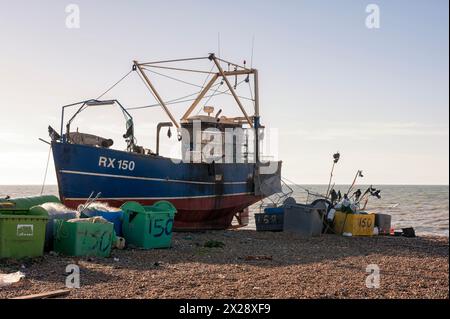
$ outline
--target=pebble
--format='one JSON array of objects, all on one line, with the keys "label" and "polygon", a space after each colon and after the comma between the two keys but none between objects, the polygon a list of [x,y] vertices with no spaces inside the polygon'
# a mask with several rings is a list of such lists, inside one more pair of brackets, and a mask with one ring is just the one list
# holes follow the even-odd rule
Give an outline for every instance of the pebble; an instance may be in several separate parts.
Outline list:
[{"label": "pebble", "polygon": [[[52,254],[47,254],[38,261],[27,264],[27,284],[0,290],[1,299],[59,289],[65,285],[65,267],[69,264],[79,261],[81,273],[81,287],[66,298],[305,298],[449,298],[448,237],[423,237],[419,238],[387,237],[345,238],[329,234],[318,238],[303,238],[281,233],[259,232],[238,230],[230,238],[221,231],[198,233],[174,233],[174,243],[181,243],[187,235],[192,237],[193,242],[222,241],[226,245],[221,249],[209,249],[192,245],[174,245],[170,250],[115,250],[113,259],[56,257]],[[380,289],[368,289],[365,284],[368,274],[365,268],[370,264],[379,265],[381,273]],[[245,256],[272,256],[274,260],[251,261],[245,260]],[[0,263],[0,273],[9,273],[11,263]],[[112,266],[112,260],[122,264]]]}]

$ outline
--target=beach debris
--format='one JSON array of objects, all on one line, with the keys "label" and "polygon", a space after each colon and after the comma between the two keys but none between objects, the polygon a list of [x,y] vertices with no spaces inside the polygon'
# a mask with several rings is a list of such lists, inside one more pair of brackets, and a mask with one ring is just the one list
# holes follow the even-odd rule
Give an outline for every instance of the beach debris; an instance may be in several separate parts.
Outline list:
[{"label": "beach debris", "polygon": [[414,228],[413,227],[409,227],[407,228],[402,228],[402,232],[404,237],[409,237],[411,238],[416,237]]},{"label": "beach debris", "polygon": [[85,204],[80,204],[78,207],[78,211],[81,212],[86,213],[98,211],[105,212],[120,212],[120,209],[116,207],[112,207],[106,203],[93,201],[89,205]]},{"label": "beach debris", "polygon": [[396,229],[392,228],[390,231],[390,235],[393,236],[400,237],[400,236],[409,238],[413,238],[416,237],[415,231],[413,227],[406,227],[408,228]]},{"label": "beach debris", "polygon": [[255,260],[256,261],[267,260],[272,261],[273,259],[273,257],[268,255],[250,255],[243,258],[247,261],[251,261]]},{"label": "beach debris", "polygon": [[7,274],[0,274],[0,287],[4,287],[18,282],[23,278],[25,278],[25,274],[23,272],[19,271],[16,271],[18,272]]},{"label": "beach debris", "polygon": [[106,224],[111,223],[99,215],[94,217],[86,218],[76,218],[68,220],[67,222],[72,223],[99,223]]},{"label": "beach debris", "polygon": [[349,232],[346,232],[342,233],[342,236],[347,237],[352,237],[353,235],[353,234]]},{"label": "beach debris", "polygon": [[379,235],[380,231],[379,233],[379,229],[376,225],[373,229],[373,235],[375,236]]},{"label": "beach debris", "polygon": [[222,248],[226,245],[223,242],[214,240],[210,240],[206,242],[205,241],[204,247],[209,248]]},{"label": "beach debris", "polygon": [[116,236],[116,241],[115,239],[114,245],[113,247],[117,249],[121,250],[125,249],[126,242],[124,238],[122,237]]},{"label": "beach debris", "polygon": [[49,202],[39,205],[39,206],[45,209],[48,213],[51,216],[55,215],[59,217],[62,214],[66,214],[79,217],[79,215],[77,211],[69,208],[64,205],[65,204],[54,202]]},{"label": "beach debris", "polygon": [[70,290],[68,289],[60,289],[62,290],[58,290],[41,293],[28,295],[12,298],[13,299],[40,299],[57,297],[64,296],[70,294]]}]

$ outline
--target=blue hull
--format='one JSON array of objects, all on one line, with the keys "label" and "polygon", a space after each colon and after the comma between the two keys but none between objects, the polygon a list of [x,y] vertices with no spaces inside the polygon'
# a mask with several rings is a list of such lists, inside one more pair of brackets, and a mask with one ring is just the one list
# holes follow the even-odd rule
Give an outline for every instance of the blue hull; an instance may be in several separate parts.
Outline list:
[{"label": "blue hull", "polygon": [[169,158],[145,155],[89,146],[54,142],[52,147],[61,200],[68,206],[73,207],[85,202],[92,192],[101,193],[100,200],[117,206],[127,201],[133,200],[146,204],[151,204],[159,200],[169,200],[176,206],[178,211],[175,222],[175,228],[186,230],[213,229],[223,229],[229,227],[234,214],[242,210],[261,199],[262,195],[255,195],[255,164],[251,163],[214,164],[198,163],[176,163]]}]

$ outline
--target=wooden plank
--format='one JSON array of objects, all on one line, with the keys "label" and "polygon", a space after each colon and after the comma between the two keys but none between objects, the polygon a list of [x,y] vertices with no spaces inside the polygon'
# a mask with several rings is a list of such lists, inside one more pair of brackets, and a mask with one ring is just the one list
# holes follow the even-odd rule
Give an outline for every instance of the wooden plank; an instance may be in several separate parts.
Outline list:
[{"label": "wooden plank", "polygon": [[10,299],[39,299],[56,297],[63,296],[70,294],[70,290],[68,289],[63,289],[59,290],[51,291],[48,292],[36,294],[27,295],[13,298]]}]

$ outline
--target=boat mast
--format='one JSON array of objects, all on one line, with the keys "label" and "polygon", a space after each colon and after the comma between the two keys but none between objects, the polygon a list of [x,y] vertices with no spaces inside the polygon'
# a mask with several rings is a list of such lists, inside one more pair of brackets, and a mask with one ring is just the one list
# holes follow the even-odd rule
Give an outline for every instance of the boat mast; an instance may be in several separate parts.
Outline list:
[{"label": "boat mast", "polygon": [[170,119],[177,129],[181,128],[180,127],[178,123],[173,116],[162,99],[153,85],[145,73],[142,69],[139,63],[135,60],[133,61],[134,65],[134,68],[136,68],[148,86],[151,92],[158,101]]}]

